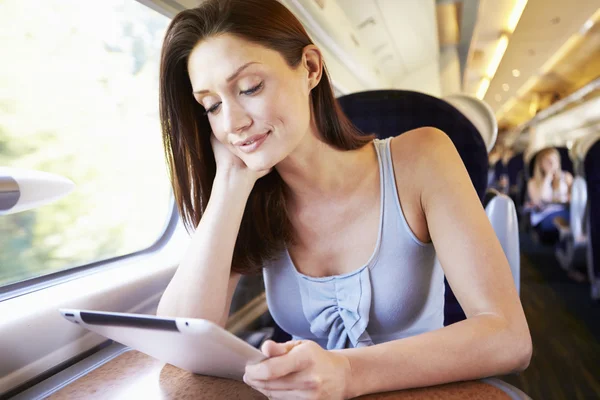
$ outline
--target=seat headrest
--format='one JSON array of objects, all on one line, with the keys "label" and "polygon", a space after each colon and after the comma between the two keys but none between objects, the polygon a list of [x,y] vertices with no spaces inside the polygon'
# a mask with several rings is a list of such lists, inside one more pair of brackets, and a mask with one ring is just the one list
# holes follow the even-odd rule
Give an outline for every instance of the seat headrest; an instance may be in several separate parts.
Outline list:
[{"label": "seat headrest", "polygon": [[573,164],[575,173],[578,175],[585,175],[585,172],[583,170],[583,162],[585,157],[587,153],[591,147],[596,141],[600,139],[600,131],[590,133],[576,139],[573,144],[569,151],[569,156]]},{"label": "seat headrest", "polygon": [[449,103],[457,109],[470,120],[482,136],[488,153],[492,150],[496,142],[498,134],[498,126],[496,118],[490,106],[483,101],[473,96],[462,94],[454,94],[443,98],[443,100]]},{"label": "seat headrest", "polygon": [[490,188],[486,190],[483,201],[483,206],[485,209],[492,199],[501,194],[500,193],[498,190],[497,190],[493,188]]},{"label": "seat headrest", "polygon": [[342,109],[352,122],[362,131],[369,134],[373,133],[379,138],[392,137],[417,128],[429,126],[442,130],[449,136],[457,149],[476,189],[482,200],[487,184],[487,175],[488,161],[486,145],[476,126],[461,112],[444,100],[418,92],[398,90],[378,90],[350,94],[338,98],[338,102]]},{"label": "seat headrest", "polygon": [[581,163],[585,158],[590,149],[600,138],[600,130],[599,132],[595,132],[591,134],[578,139],[573,146],[572,151],[573,159]]}]

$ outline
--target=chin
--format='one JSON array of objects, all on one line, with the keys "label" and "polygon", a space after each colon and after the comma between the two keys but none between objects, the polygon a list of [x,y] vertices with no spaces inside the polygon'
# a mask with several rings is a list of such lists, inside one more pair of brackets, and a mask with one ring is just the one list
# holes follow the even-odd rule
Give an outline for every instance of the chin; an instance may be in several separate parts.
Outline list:
[{"label": "chin", "polygon": [[253,157],[252,159],[248,159],[244,160],[245,163],[249,169],[257,172],[259,171],[263,171],[274,167],[276,163],[272,160],[268,158],[259,157],[255,158]]}]

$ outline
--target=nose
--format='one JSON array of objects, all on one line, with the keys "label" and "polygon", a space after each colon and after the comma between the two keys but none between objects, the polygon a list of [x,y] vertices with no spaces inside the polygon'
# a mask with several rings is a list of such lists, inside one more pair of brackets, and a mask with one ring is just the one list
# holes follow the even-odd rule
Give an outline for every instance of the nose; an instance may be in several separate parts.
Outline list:
[{"label": "nose", "polygon": [[234,101],[225,103],[222,104],[223,108],[224,122],[223,120],[224,126],[223,127],[226,133],[239,133],[243,131],[252,125],[252,120],[246,111],[239,103]]}]

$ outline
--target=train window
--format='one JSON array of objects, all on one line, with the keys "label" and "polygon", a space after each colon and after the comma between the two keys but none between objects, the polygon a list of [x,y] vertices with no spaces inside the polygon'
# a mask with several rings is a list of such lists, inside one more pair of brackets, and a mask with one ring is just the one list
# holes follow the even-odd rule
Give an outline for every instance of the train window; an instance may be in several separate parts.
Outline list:
[{"label": "train window", "polygon": [[0,286],[70,268],[129,254],[150,247],[162,234],[172,213],[172,196],[163,155],[158,110],[158,77],[160,49],[169,19],[134,0],[43,0],[2,0],[0,4],[0,46],[3,60],[0,64],[0,165],[32,169],[61,174],[75,182],[76,189],[61,200],[38,209],[0,217]]}]

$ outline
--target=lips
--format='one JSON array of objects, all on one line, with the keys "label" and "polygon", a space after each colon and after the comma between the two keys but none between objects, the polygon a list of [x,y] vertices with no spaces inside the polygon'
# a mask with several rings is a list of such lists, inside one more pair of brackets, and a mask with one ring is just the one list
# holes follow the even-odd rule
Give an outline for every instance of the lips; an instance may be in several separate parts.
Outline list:
[{"label": "lips", "polygon": [[253,152],[261,146],[263,142],[267,139],[271,131],[267,131],[269,132],[263,134],[257,135],[253,135],[243,140],[236,142],[235,144],[241,151],[245,153],[249,153]]},{"label": "lips", "polygon": [[243,140],[235,142],[234,145],[237,146],[246,146],[254,143],[255,142],[260,140],[267,136],[270,132],[269,130],[269,132],[262,134],[253,135]]}]

